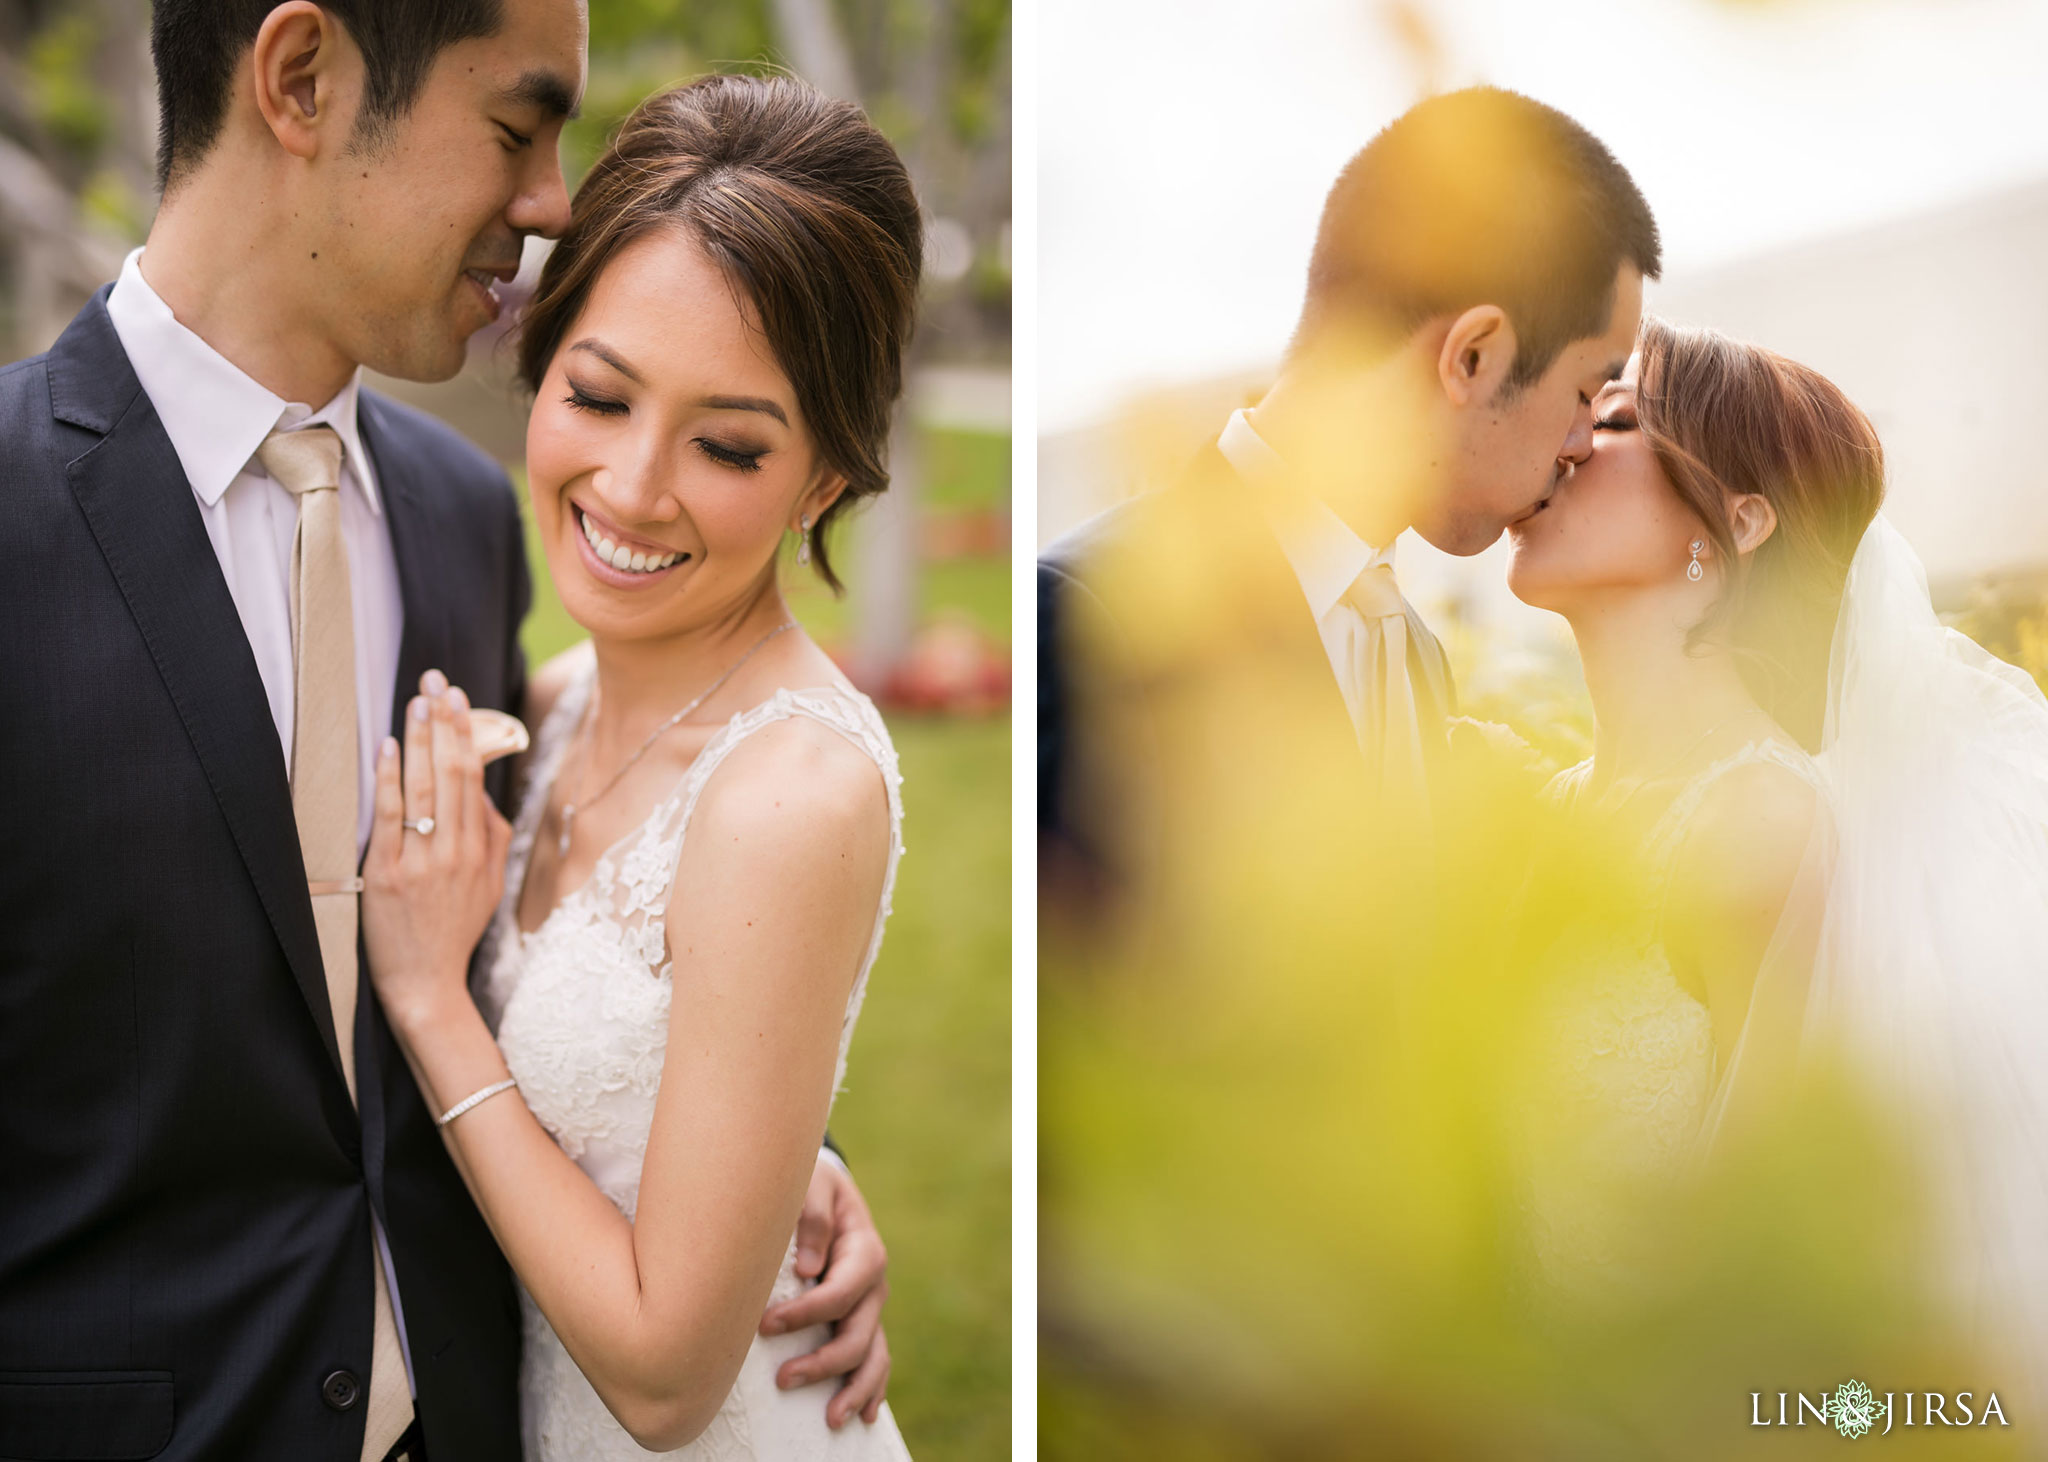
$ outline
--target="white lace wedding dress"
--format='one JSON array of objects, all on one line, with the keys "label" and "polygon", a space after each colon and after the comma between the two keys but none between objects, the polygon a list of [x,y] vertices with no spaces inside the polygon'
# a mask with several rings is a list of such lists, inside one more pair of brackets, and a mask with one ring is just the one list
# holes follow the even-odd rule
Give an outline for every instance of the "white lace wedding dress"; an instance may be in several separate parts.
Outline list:
[{"label": "white lace wedding dress", "polygon": [[[668,1036],[671,986],[662,920],[680,850],[699,797],[728,754],[761,728],[800,715],[824,724],[867,753],[882,771],[891,816],[891,850],[873,935],[846,1008],[834,1087],[843,1079],[847,1049],[886,919],[901,849],[900,774],[886,727],[868,699],[838,686],[785,691],[734,717],[713,736],[673,790],[640,826],[601,855],[588,881],[554,907],[537,930],[521,934],[514,911],[538,824],[565,747],[587,704],[595,673],[586,671],[563,695],[539,733],[509,855],[505,898],[487,935],[480,1003],[527,1104],[562,1148],[629,1219],[633,1219]],[[771,1338],[755,1337],[730,1394],[705,1433],[672,1455],[700,1462],[779,1461],[907,1462],[908,1453],[887,1407],[872,1427],[856,1417],[836,1434],[825,1425],[828,1385],[778,1391],[776,1369],[827,1339],[824,1326]],[[605,1462],[649,1456],[611,1415],[522,1287],[523,1347],[520,1391],[525,1462]],[[800,1294],[793,1238],[769,1298],[776,1302]]]},{"label": "white lace wedding dress", "polygon": [[[1526,1113],[1528,1162],[1521,1205],[1535,1259],[1549,1279],[1579,1288],[1627,1284],[1638,1258],[1633,1243],[1642,1236],[1637,1201],[1643,1186],[1676,1174],[1695,1148],[1720,1075],[1710,1012],[1675,976],[1660,933],[1681,850],[1713,786],[1737,768],[1768,764],[1828,796],[1822,772],[1804,751],[1784,741],[1751,742],[1688,779],[1654,823],[1640,850],[1648,899],[1623,927],[1575,927],[1553,953],[1565,973],[1545,1014],[1541,1101]],[[1593,767],[1590,759],[1557,775],[1547,792],[1568,809],[1575,808]]]}]

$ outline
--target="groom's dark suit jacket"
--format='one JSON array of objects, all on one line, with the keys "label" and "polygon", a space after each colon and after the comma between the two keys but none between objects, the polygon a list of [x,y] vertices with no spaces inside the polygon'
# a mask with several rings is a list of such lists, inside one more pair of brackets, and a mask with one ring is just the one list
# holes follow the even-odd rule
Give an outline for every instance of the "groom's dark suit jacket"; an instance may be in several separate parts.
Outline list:
[{"label": "groom's dark suit jacket", "polygon": [[[366,1403],[330,1404],[368,1380],[372,1341],[372,1209],[389,1235],[426,1441],[434,1462],[516,1459],[518,1320],[508,1271],[446,1154],[373,998],[361,999],[356,1027],[361,1115],[344,1087],[281,748],[257,668],[180,462],[112,329],[101,292],[47,355],[0,370],[0,1457],[237,1459],[356,1462]],[[385,501],[405,605],[395,717],[422,671],[439,666],[480,705],[516,709],[525,674],[515,635],[530,598],[516,501],[503,472],[442,425],[366,391],[359,422]]]},{"label": "groom's dark suit jacket", "polygon": [[[1246,486],[1213,445],[1171,482],[1092,519],[1044,550],[1038,564],[1038,810],[1042,890],[1095,912],[1135,891],[1186,836],[1207,837],[1240,806],[1292,820],[1300,838],[1359,839],[1376,812],[1346,705],[1298,578]],[[1424,687],[1420,646],[1410,645],[1411,677]],[[1219,838],[1212,856],[1229,860],[1237,851]]]}]

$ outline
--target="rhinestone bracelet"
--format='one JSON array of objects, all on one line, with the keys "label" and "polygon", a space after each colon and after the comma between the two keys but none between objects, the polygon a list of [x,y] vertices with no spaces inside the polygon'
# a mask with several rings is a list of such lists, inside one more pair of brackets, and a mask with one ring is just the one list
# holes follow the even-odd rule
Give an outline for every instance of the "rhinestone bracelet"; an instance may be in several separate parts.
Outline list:
[{"label": "rhinestone bracelet", "polygon": [[508,1078],[480,1089],[457,1103],[436,1119],[436,1127],[444,1127],[463,1114],[490,1098],[504,1091],[515,1088],[518,1084],[515,1078]]}]

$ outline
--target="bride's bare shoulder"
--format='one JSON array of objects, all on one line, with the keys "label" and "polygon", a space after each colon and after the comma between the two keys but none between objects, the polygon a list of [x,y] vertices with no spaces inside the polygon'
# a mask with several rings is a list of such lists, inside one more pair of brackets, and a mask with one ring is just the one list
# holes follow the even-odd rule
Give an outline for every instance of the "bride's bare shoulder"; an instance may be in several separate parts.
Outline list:
[{"label": "bride's bare shoulder", "polygon": [[779,912],[802,924],[825,927],[841,924],[854,934],[870,930],[892,847],[890,803],[881,768],[869,754],[832,728],[806,715],[791,715],[760,726],[731,749],[704,784],[682,850],[682,866],[672,886],[669,916],[672,927],[712,928],[751,909],[755,918],[764,899],[789,901]]}]

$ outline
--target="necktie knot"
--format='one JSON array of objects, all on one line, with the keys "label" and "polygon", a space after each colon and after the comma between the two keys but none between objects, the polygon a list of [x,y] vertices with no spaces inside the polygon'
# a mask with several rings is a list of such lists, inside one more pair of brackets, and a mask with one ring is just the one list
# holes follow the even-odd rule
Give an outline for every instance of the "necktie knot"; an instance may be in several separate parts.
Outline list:
[{"label": "necktie knot", "polygon": [[1380,619],[1406,616],[1406,606],[1390,566],[1380,564],[1367,568],[1353,583],[1344,596],[1345,601],[1368,619]]},{"label": "necktie knot", "polygon": [[339,488],[343,444],[338,434],[329,427],[317,426],[294,431],[273,431],[258,448],[257,456],[267,473],[295,496]]}]

